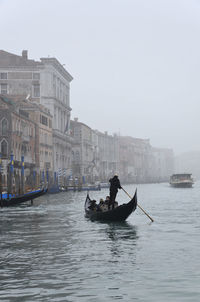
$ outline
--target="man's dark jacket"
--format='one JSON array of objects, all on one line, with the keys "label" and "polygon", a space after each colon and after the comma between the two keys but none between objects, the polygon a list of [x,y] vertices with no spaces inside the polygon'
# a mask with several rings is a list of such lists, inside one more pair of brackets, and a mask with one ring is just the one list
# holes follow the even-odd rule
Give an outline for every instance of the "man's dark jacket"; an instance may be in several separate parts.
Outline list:
[{"label": "man's dark jacket", "polygon": [[118,192],[118,188],[121,189],[121,185],[119,180],[117,176],[115,176],[109,180],[110,184],[110,191],[117,192]]}]

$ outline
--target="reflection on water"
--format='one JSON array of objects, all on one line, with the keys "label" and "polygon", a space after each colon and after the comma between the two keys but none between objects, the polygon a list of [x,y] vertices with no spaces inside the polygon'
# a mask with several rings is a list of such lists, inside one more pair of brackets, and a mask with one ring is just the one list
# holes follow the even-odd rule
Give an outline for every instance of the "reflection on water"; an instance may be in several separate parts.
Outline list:
[{"label": "reflection on water", "polygon": [[132,242],[134,245],[137,238],[137,227],[127,222],[123,222],[121,223],[109,223],[106,229],[105,230],[108,236],[112,241],[123,240],[132,240]]},{"label": "reflection on water", "polygon": [[[44,302],[48,301],[63,302],[113,301],[117,300],[130,301],[181,301],[199,301],[200,297],[199,283],[200,279],[200,266],[198,256],[200,252],[199,237],[199,200],[200,184],[197,183],[192,190],[173,190],[167,184],[147,185],[138,186],[138,201],[155,219],[155,223],[150,223],[148,218],[138,209],[131,215],[126,223],[106,223],[92,222],[84,217],[84,209],[85,193],[63,193],[43,197],[32,206],[22,206],[14,208],[0,209],[0,301],[11,302],[21,301],[36,302]],[[103,191],[91,193],[96,200],[108,193]],[[118,196],[122,203],[127,201],[127,197],[120,192]],[[133,188],[128,186],[127,190],[131,192]]]},{"label": "reflection on water", "polygon": [[130,249],[129,254],[130,255],[135,257],[135,248],[136,242],[138,238],[137,234],[137,230],[136,226],[134,226],[126,222],[121,222],[123,223],[111,223],[105,228],[105,232],[111,242],[110,248],[111,252],[115,257],[119,257],[124,253],[124,249]]}]

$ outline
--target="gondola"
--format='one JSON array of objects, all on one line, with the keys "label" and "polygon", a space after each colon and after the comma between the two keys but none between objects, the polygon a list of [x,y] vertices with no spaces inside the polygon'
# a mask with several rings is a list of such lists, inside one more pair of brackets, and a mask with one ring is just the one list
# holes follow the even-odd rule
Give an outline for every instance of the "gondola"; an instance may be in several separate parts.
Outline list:
[{"label": "gondola", "polygon": [[28,201],[32,201],[32,200],[41,196],[47,193],[47,189],[42,189],[37,191],[24,194],[25,195],[20,195],[15,197],[0,199],[0,205],[1,207],[5,207],[14,206]]},{"label": "gondola", "polygon": [[134,212],[137,206],[137,191],[136,189],[134,196],[128,203],[124,204],[121,205],[111,210],[106,211],[104,212],[100,211],[96,211],[89,209],[89,208],[91,201],[90,197],[88,192],[87,195],[85,203],[85,216],[93,221],[98,220],[96,221],[115,222],[120,222],[125,221],[132,212]]}]

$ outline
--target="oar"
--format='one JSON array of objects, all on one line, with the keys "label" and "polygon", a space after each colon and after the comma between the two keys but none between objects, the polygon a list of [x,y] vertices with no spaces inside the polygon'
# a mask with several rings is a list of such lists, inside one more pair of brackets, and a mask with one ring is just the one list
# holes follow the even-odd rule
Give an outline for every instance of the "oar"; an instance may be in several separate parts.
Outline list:
[{"label": "oar", "polygon": [[[152,222],[154,222],[153,218],[151,216],[150,218],[150,214],[149,216],[144,209],[138,204],[136,205],[143,211],[145,215],[147,215]],[[125,189],[121,187],[124,192],[132,199],[132,198]]]}]

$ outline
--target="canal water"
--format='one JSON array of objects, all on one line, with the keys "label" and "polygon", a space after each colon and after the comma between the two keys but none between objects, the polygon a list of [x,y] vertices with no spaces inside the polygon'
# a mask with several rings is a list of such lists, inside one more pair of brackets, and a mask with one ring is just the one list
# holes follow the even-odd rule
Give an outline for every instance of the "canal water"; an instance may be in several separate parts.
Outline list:
[{"label": "canal water", "polygon": [[[154,302],[177,301],[200,301],[200,182],[196,182],[194,188],[188,189],[179,189],[171,188],[167,183],[138,185],[138,203],[155,219],[154,223],[138,208],[128,219],[126,223],[104,223],[92,222],[84,217],[84,203],[87,192],[69,192],[41,197],[32,206],[28,205],[0,209],[0,301],[11,302],[38,301],[47,302],[53,301],[58,302],[77,301],[75,302],[130,301]],[[98,200],[102,197],[105,198],[108,193],[107,188],[97,192],[90,192],[91,197]],[[121,189],[118,194],[117,199],[120,204],[130,200]],[[135,185],[123,186],[130,194],[134,195]]]}]

